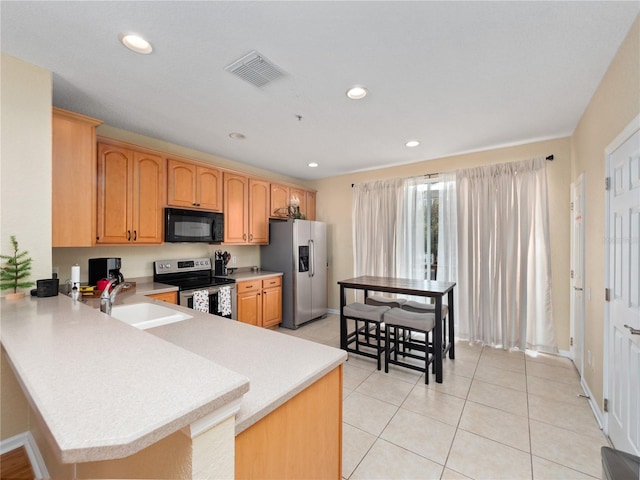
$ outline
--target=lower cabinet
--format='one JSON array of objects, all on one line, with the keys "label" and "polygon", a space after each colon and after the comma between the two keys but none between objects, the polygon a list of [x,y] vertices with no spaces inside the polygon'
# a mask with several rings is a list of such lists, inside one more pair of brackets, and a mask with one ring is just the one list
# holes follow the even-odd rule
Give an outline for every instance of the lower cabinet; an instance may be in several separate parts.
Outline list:
[{"label": "lower cabinet", "polygon": [[160,300],[169,303],[173,304],[177,304],[178,302],[177,292],[173,291],[175,292],[169,292],[153,294],[146,295],[147,297]]},{"label": "lower cabinet", "polygon": [[237,435],[235,441],[235,479],[248,479],[287,478],[292,479],[340,479],[342,474],[342,391],[343,377],[342,366],[339,366],[246,430]]},{"label": "lower cabinet", "polygon": [[238,321],[266,328],[274,327],[280,324],[282,320],[282,276],[277,276],[264,279],[241,282],[237,283],[237,301]]},{"label": "lower cabinet", "polygon": [[277,327],[282,321],[282,277],[278,276],[262,280],[262,326],[266,328]]}]

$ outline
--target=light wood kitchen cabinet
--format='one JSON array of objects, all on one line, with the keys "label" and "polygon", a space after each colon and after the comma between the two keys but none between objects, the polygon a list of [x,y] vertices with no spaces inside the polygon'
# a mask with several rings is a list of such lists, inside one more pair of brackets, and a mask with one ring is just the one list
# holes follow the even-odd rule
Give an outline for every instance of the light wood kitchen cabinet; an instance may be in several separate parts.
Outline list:
[{"label": "light wood kitchen cabinet", "polygon": [[158,244],[163,242],[163,210],[165,185],[164,162],[161,156],[129,148],[116,143],[99,142],[98,153],[97,244]]},{"label": "light wood kitchen cabinet", "polygon": [[278,276],[262,280],[262,326],[266,328],[277,327],[282,321],[282,277]]},{"label": "light wood kitchen cabinet", "polygon": [[343,367],[340,365],[240,434],[235,437],[235,479],[297,478],[340,479],[342,474],[342,409]]},{"label": "light wood kitchen cabinet", "polygon": [[275,276],[264,279],[239,282],[237,284],[237,299],[238,321],[266,328],[274,327],[278,325],[282,322],[282,276]]},{"label": "light wood kitchen cabinet", "polygon": [[307,220],[316,220],[316,192],[305,190],[295,187],[290,187],[286,185],[275,183],[271,183],[271,202],[269,214],[271,218],[287,218],[288,214],[287,208],[289,205],[292,197],[298,198],[300,205],[300,212],[304,215]]},{"label": "light wood kitchen cabinet", "polygon": [[270,209],[269,216],[273,218],[286,218],[288,214],[287,208],[289,204],[289,187],[285,185],[274,183],[270,183]]},{"label": "light wood kitchen cabinet", "polygon": [[170,206],[218,211],[222,211],[222,172],[218,169],[193,163],[181,161],[169,158],[167,162],[167,204]]},{"label": "light wood kitchen cabinet", "polygon": [[96,138],[95,129],[102,121],[53,107],[52,112],[52,247],[82,247],[95,245],[96,233]]},{"label": "light wood kitchen cabinet", "polygon": [[269,225],[270,187],[267,181],[253,179],[249,178],[249,244],[269,244]]},{"label": "light wood kitchen cabinet", "polygon": [[147,297],[163,301],[169,303],[174,304],[178,304],[178,296],[177,292],[173,291],[174,292],[168,292],[152,294],[146,295]]},{"label": "light wood kitchen cabinet", "polygon": [[261,280],[237,282],[237,311],[238,321],[261,327],[262,321]]},{"label": "light wood kitchen cabinet", "polygon": [[225,243],[234,244],[268,244],[268,236],[269,182],[250,178],[233,173],[225,172],[223,177],[224,181],[224,205]]},{"label": "light wood kitchen cabinet", "polygon": [[306,200],[306,212],[305,212],[307,220],[316,221],[316,192],[307,191],[305,192]]}]

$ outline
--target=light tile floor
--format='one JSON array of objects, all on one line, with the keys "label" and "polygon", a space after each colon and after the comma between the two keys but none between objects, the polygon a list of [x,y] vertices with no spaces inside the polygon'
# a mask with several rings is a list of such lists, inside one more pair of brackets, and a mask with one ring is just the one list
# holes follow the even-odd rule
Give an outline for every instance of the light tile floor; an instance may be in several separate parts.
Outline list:
[{"label": "light tile floor", "polygon": [[[548,355],[529,356],[521,352],[511,352],[457,342],[455,360],[445,359],[443,384],[436,384],[433,374],[428,386],[419,372],[391,365],[389,374],[377,371],[375,360],[352,354],[344,366],[343,445],[343,479],[586,479],[601,478],[600,446],[610,445],[599,428],[586,399],[577,396],[582,393],[577,372],[569,359]],[[285,333],[339,348],[339,317],[331,314],[326,319],[315,321],[296,330],[279,329]]]}]

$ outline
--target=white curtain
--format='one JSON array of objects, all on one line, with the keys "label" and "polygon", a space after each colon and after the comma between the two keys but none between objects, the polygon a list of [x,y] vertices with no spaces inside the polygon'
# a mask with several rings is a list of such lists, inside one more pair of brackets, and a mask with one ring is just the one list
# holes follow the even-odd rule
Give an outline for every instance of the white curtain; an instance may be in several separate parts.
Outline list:
[{"label": "white curtain", "polygon": [[354,264],[354,275],[396,276],[396,230],[398,197],[402,189],[403,179],[392,179],[353,185],[352,224],[353,252]]},{"label": "white curtain", "polygon": [[400,189],[397,202],[397,248],[395,253],[396,261],[396,278],[425,279],[426,256],[425,251],[425,214],[424,209],[425,205],[423,197],[425,189],[421,188],[424,184],[424,177],[405,178]]},{"label": "white curtain", "polygon": [[[439,175],[439,201],[438,224],[438,252],[436,280],[448,282],[458,282],[458,247],[457,224],[456,177],[455,172],[447,172]],[[460,325],[458,309],[459,305],[459,287],[455,287],[454,292],[454,317],[456,321],[456,334],[461,338],[468,338],[468,330],[465,324]]]},{"label": "white curtain", "polygon": [[541,158],[531,160],[466,169],[456,171],[458,256],[458,285],[456,290],[459,306],[456,314],[459,334],[463,338],[505,348],[532,349],[555,352],[557,347],[553,325],[551,295],[550,244],[548,217],[546,172],[546,161]]}]

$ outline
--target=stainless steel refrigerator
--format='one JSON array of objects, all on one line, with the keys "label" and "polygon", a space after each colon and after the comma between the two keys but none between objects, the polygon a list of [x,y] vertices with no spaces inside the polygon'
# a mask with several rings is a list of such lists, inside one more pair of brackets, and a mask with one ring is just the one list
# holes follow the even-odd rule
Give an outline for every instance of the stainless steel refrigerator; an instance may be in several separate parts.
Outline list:
[{"label": "stainless steel refrigerator", "polygon": [[269,245],[261,247],[261,268],[266,270],[283,272],[282,309],[282,327],[296,329],[306,322],[327,315],[327,255],[326,224],[321,222],[294,219],[292,220],[271,220],[269,227]]}]

